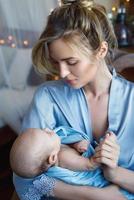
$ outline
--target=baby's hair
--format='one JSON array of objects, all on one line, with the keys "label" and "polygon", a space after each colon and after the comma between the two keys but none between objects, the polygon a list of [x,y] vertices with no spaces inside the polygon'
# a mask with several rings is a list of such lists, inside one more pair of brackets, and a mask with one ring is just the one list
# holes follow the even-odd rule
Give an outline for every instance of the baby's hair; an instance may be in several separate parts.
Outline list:
[{"label": "baby's hair", "polygon": [[[108,45],[108,52],[106,56],[106,62],[112,59],[113,54],[112,53],[115,48],[117,48],[117,42],[112,25],[107,16],[106,9],[102,6],[97,4],[90,0],[61,0],[61,6],[57,7],[52,11],[48,17],[47,24],[45,29],[42,33],[36,45],[34,46],[32,54],[33,62],[37,69],[41,73],[46,73],[46,69],[50,73],[58,75],[58,72],[54,69],[49,61],[48,49],[48,45],[53,41],[57,39],[62,38],[66,42],[71,44],[86,52],[91,50],[95,55],[100,48],[103,41],[106,41]],[[77,40],[77,44],[73,44],[75,36],[80,40]]]}]

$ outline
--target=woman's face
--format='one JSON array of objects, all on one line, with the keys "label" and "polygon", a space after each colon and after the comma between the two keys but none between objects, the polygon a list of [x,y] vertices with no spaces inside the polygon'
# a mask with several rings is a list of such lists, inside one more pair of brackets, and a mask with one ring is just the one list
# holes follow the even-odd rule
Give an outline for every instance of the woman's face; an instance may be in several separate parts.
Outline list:
[{"label": "woman's face", "polygon": [[[80,88],[93,81],[97,72],[98,65],[95,64],[97,61],[93,56],[92,51],[91,53],[88,57],[79,51],[75,52],[74,51],[63,39],[58,39],[49,44],[48,48],[49,52],[49,58],[51,63],[54,68],[59,71],[59,73],[60,77],[64,79],[71,87],[76,88]],[[94,62],[93,59],[94,58]]]}]

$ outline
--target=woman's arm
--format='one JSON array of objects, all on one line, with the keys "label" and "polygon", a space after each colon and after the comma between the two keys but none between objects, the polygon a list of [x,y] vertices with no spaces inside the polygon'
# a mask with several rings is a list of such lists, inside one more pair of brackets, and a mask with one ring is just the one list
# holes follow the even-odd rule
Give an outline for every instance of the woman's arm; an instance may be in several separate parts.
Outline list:
[{"label": "woman's arm", "polygon": [[120,192],[117,186],[112,185],[105,188],[98,188],[86,186],[74,186],[64,183],[60,181],[56,181],[56,183],[54,189],[54,196],[61,199],[70,200],[105,200],[109,199],[110,200],[125,200],[125,198],[123,196]]},{"label": "woman's arm", "polygon": [[125,200],[125,199],[119,190],[117,186],[110,186],[103,188],[98,188],[86,186],[78,186],[70,185],[61,181],[55,179],[44,174],[42,174],[42,176],[37,177],[33,179],[25,179],[14,174],[13,178],[13,182],[17,193],[20,200],[27,200],[27,199],[31,200],[36,199],[40,199],[44,196],[52,196],[59,199],[70,200],[108,200],[106,199],[113,200]]},{"label": "woman's arm", "polygon": [[106,167],[105,167],[103,171],[104,171],[104,174],[105,178],[111,182],[132,193],[134,193],[134,172],[130,170],[117,166],[115,169],[110,168]]}]

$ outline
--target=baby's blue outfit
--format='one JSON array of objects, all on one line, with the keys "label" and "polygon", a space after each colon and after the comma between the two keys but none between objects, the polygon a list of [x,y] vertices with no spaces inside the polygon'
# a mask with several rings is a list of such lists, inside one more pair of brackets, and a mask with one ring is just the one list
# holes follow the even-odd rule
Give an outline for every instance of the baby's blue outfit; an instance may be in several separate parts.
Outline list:
[{"label": "baby's blue outfit", "polygon": [[[45,175],[47,175],[51,177],[56,178],[67,183],[77,185],[86,185],[90,186],[99,187],[101,188],[107,185],[109,185],[109,183],[104,177],[102,173],[102,170],[99,168],[95,170],[85,171],[72,171],[68,169],[63,168],[58,166],[54,166],[50,168],[49,168]],[[79,132],[69,127],[62,126],[57,128],[56,127],[55,132],[60,136],[61,140],[61,143],[64,144],[69,144],[73,143],[78,142],[84,139],[89,140],[88,136],[85,134],[81,132]],[[87,151],[83,153],[82,157],[83,156],[88,158],[91,157],[94,153],[94,149],[92,145],[93,144],[90,144]],[[74,136],[76,137],[73,137]]]},{"label": "baby's blue outfit", "polygon": [[[43,129],[47,127],[53,129],[60,126],[64,126],[73,128],[76,132],[84,133],[88,138],[91,144],[95,143],[94,142],[92,131],[91,116],[90,109],[90,105],[88,105],[85,94],[83,89],[76,89],[72,88],[63,81],[65,80],[60,80],[54,81],[47,82],[40,86],[36,92],[28,112],[24,119],[22,129],[23,131],[28,128],[39,128]],[[110,94],[108,108],[108,130],[114,132],[117,136],[118,142],[120,146],[121,150],[119,160],[119,166],[129,169],[134,171],[134,121],[134,84],[128,81],[117,75],[115,71],[114,71],[110,89]],[[51,189],[54,185],[54,179],[48,176],[47,177],[45,173],[41,175],[32,179],[26,179],[18,176],[14,174],[14,184],[17,192],[21,200],[36,200],[44,199],[48,198],[43,196],[53,195]],[[129,200],[134,199],[134,195],[124,190],[121,190],[124,194]],[[73,137],[77,138],[74,133]]]}]

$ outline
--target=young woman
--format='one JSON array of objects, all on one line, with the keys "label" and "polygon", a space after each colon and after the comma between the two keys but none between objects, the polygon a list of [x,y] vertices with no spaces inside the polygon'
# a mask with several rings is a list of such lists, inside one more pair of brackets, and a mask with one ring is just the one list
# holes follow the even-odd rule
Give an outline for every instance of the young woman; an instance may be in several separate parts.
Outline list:
[{"label": "young woman", "polygon": [[[129,198],[133,200],[134,186],[134,125],[133,121],[134,105],[134,85],[117,75],[115,70],[109,70],[109,66],[113,51],[117,44],[113,29],[103,8],[92,1],[86,0],[79,0],[71,1],[62,0],[62,5],[54,9],[48,17],[48,21],[45,29],[41,35],[39,40],[33,49],[33,62],[40,73],[46,73],[46,70],[53,74],[58,75],[61,79],[57,81],[51,81],[44,84],[38,89],[31,104],[30,109],[24,120],[22,129],[31,128],[46,128],[53,129],[61,125],[69,126],[75,129],[86,133],[89,137],[93,145],[97,140],[98,145],[95,149],[95,161],[102,166],[104,177],[111,182],[110,186],[103,188],[97,188],[85,186],[74,186],[67,184],[46,176],[45,173],[33,179],[25,179],[14,174],[14,183],[17,192],[21,200],[27,200],[44,199],[49,196],[53,196],[61,199],[76,200],[74,199],[85,200],[117,200]],[[112,140],[111,137],[104,137],[107,131],[113,132],[117,140]]]}]

